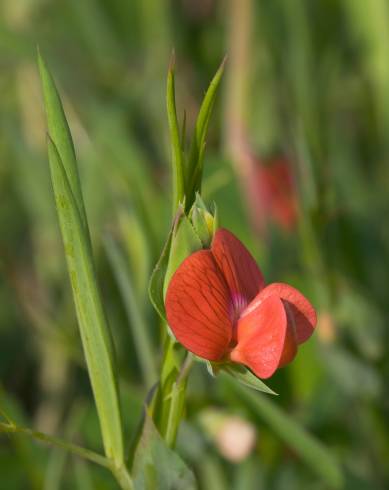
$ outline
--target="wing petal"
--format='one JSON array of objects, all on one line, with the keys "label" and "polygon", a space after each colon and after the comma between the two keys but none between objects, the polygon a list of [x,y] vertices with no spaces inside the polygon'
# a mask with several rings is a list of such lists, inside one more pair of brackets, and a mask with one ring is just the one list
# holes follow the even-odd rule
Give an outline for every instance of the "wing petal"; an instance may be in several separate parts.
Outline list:
[{"label": "wing petal", "polygon": [[223,274],[229,288],[237,317],[240,313],[264,286],[264,279],[262,274],[254,259],[244,245],[232,233],[225,229],[219,229],[216,233],[213,240],[211,248],[212,253],[219,267]]},{"label": "wing petal", "polygon": [[211,252],[207,250],[200,250],[186,258],[173,275],[167,290],[165,304],[168,323],[177,340],[188,350],[201,357],[208,360],[219,360],[226,354],[232,335],[232,308],[229,290],[221,272],[218,267]]},{"label": "wing petal", "polygon": [[284,283],[272,283],[262,290],[257,297],[258,301],[262,301],[266,298],[273,295],[278,295],[284,302],[288,315],[288,320],[295,330],[297,343],[300,344],[306,341],[312,334],[315,328],[317,321],[316,311],[306,297],[292,286]]},{"label": "wing petal", "polygon": [[[274,373],[281,363],[287,336],[287,315],[283,303],[279,297],[275,295],[265,299],[254,309],[240,319],[238,323],[238,344],[230,354],[231,360],[244,364],[250,368],[259,378],[265,379],[270,377]],[[291,354],[287,353],[285,358],[290,359]]]}]

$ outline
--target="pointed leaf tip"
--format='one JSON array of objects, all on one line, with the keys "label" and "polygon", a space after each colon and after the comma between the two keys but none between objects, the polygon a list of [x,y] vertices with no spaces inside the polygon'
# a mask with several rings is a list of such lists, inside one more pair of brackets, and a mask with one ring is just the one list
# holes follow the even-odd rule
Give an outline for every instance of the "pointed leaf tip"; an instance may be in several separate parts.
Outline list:
[{"label": "pointed leaf tip", "polygon": [[260,379],[252,373],[249,369],[244,366],[237,364],[227,364],[221,367],[221,372],[234,378],[237,382],[254,390],[269,394],[271,395],[278,396],[278,393],[275,392],[269,387]]},{"label": "pointed leaf tip", "polygon": [[203,162],[205,150],[205,144],[208,127],[217,92],[221,81],[224,69],[226,58],[224,58],[216,73],[212,79],[206,92],[199,111],[188,157],[187,173],[188,177],[188,202],[189,206],[193,202],[196,191],[201,191],[201,185],[203,169]]},{"label": "pointed leaf tip", "polygon": [[228,55],[226,54],[223,59],[219,67],[218,72],[222,71],[223,72],[228,59]]},{"label": "pointed leaf tip", "polygon": [[174,73],[176,61],[176,57],[175,50],[173,47],[171,54],[168,68],[168,72],[170,73]]},{"label": "pointed leaf tip", "polygon": [[183,157],[183,152],[181,144],[181,136],[177,116],[175,96],[174,65],[174,52],[170,62],[167,78],[166,95],[166,100],[168,120],[171,144],[172,162],[172,169],[173,205],[173,212],[174,214],[179,203],[185,199],[185,169]]},{"label": "pointed leaf tip", "polygon": [[38,47],[37,55],[39,71],[42,85],[43,99],[46,112],[48,132],[57,149],[59,155],[63,165],[85,229],[87,229],[87,219],[82,194],[76,159],[76,155],[70,130],[63,107],[62,102],[53,77]]}]

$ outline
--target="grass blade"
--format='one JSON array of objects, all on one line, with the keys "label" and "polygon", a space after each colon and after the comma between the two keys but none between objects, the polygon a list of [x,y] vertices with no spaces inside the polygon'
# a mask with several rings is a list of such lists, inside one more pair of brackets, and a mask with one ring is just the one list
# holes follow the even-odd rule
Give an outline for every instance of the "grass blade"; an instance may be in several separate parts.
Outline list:
[{"label": "grass blade", "polygon": [[84,351],[100,422],[106,455],[114,460],[119,467],[124,461],[121,419],[117,383],[114,368],[112,342],[109,331],[97,284],[93,262],[91,247],[81,220],[80,214],[63,165],[55,144],[48,138],[48,148],[51,176],[69,272]]},{"label": "grass blade", "polygon": [[48,130],[49,134],[57,149],[60,156],[79,212],[83,226],[87,229],[87,219],[83,200],[74,147],[70,131],[63,108],[62,103],[53,79],[38,49],[38,65],[42,83],[44,102],[47,118]]}]

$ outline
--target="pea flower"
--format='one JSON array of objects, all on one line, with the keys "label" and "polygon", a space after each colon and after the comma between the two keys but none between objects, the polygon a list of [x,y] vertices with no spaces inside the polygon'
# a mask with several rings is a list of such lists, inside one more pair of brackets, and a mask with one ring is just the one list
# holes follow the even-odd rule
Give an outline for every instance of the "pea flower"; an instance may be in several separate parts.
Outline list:
[{"label": "pea flower", "polygon": [[297,221],[297,197],[293,179],[292,165],[288,159],[284,157],[279,157],[266,162],[257,159],[256,163],[256,188],[259,195],[259,201],[256,209],[258,218],[261,222],[262,228],[265,228],[269,216],[283,229],[290,232],[295,228]]},{"label": "pea flower", "polygon": [[275,283],[265,286],[264,278],[254,259],[245,247],[232,233],[225,229],[218,229],[213,238],[210,249],[199,250],[186,258],[174,273],[166,291],[165,305],[168,323],[177,340],[187,349],[199,357],[214,362],[233,362],[245,365],[259,378],[265,379],[270,377],[275,371],[293,360],[297,352],[298,345],[306,341],[312,334],[316,324],[316,312],[308,300],[297,290],[291,286],[283,283]]}]

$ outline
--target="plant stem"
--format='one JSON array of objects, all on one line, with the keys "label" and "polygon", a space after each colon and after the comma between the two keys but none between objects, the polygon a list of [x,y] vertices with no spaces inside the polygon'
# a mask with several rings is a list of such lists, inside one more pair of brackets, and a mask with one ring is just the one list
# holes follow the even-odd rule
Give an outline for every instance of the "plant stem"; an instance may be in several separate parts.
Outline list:
[{"label": "plant stem", "polygon": [[192,366],[193,364],[193,354],[188,353],[175,382],[172,388],[168,419],[165,437],[166,442],[169,447],[173,448],[175,444],[178,430],[184,408],[186,389],[187,384],[186,382]]},{"label": "plant stem", "polygon": [[42,442],[64,449],[106,468],[111,469],[112,465],[111,461],[107,458],[93,451],[63,440],[57,437],[48,435],[44,433],[27,428],[14,425],[15,424],[0,422],[0,432],[22,434],[28,435],[33,438]]},{"label": "plant stem", "polygon": [[43,442],[68,451],[87,460],[97,464],[110,470],[116,479],[122,490],[133,490],[133,483],[127,468],[123,465],[116,467],[113,461],[98,453],[72,443],[70,443],[60,438],[27,428],[18,426],[12,423],[8,423],[0,422],[0,432],[28,435],[36,440]]},{"label": "plant stem", "polygon": [[179,374],[177,378],[177,383],[178,385],[184,382],[187,378],[189,374],[194,362],[194,357],[189,351],[182,366]]},{"label": "plant stem", "polygon": [[122,490],[133,490],[134,486],[130,475],[125,465],[123,465],[117,468],[111,468],[111,470],[115,477]]}]

